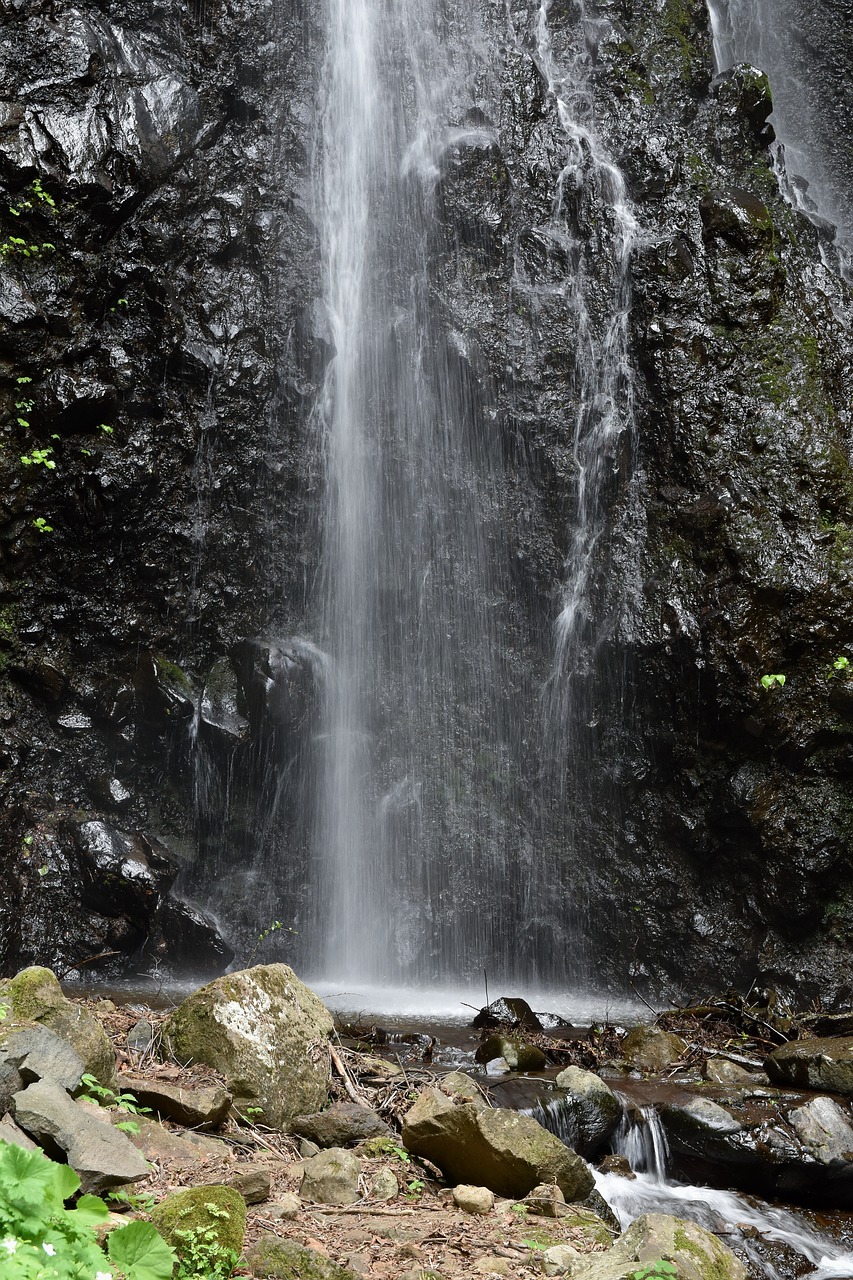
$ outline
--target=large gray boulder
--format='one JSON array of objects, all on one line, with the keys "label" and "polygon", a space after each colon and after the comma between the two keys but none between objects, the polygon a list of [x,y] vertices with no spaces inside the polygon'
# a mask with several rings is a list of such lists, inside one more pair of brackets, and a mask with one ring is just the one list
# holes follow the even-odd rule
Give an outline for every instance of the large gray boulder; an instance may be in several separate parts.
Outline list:
[{"label": "large gray boulder", "polygon": [[84,1006],[67,999],[63,994],[57,978],[50,969],[36,966],[21,970],[11,979],[0,982],[0,1003],[9,1002],[15,1023],[36,1023],[48,1029],[72,1046],[83,1062],[83,1070],[108,1087],[114,1086],[116,1077],[115,1054],[110,1040],[98,1019]]},{"label": "large gray boulder", "polygon": [[571,1259],[570,1280],[633,1280],[644,1265],[666,1260],[675,1268],[672,1280],[746,1280],[746,1270],[736,1256],[713,1235],[695,1223],[661,1214],[649,1214],[638,1218],[607,1252]]},{"label": "large gray boulder", "polygon": [[402,1140],[408,1150],[433,1162],[451,1182],[485,1186],[500,1195],[521,1198],[541,1183],[555,1182],[568,1201],[582,1200],[593,1189],[594,1179],[585,1162],[532,1118],[515,1111],[500,1109],[478,1109],[470,1103],[457,1103],[436,1087],[424,1091],[403,1119]]},{"label": "large gray boulder", "polygon": [[609,1086],[596,1074],[571,1065],[556,1077],[556,1085],[565,1091],[565,1103],[574,1139],[570,1145],[582,1155],[591,1156],[604,1145],[618,1126],[622,1113],[621,1104]]},{"label": "large gray boulder", "polygon": [[328,1041],[333,1029],[333,1018],[319,998],[285,964],[270,964],[226,975],[191,994],[165,1022],[162,1035],[174,1056],[181,1062],[195,1061],[212,1067],[225,1076],[236,1110],[274,1129],[285,1128],[294,1116],[319,1110],[327,1102],[330,1071]]},{"label": "large gray boulder", "polygon": [[13,1095],[27,1084],[39,1079],[50,1080],[71,1093],[79,1088],[85,1065],[79,1054],[67,1041],[40,1025],[13,1027],[0,1032],[0,1106],[4,1111],[10,1106]]},{"label": "large gray boulder", "polygon": [[148,1164],[124,1133],[112,1127],[108,1120],[101,1120],[71,1098],[61,1086],[46,1080],[41,1080],[18,1092],[13,1100],[15,1122],[52,1156],[61,1154],[80,1177],[82,1191],[100,1194],[111,1188],[140,1180],[148,1175]]},{"label": "large gray boulder", "polygon": [[669,1066],[680,1058],[687,1049],[687,1043],[680,1037],[655,1026],[638,1026],[629,1031],[622,1044],[622,1053],[625,1061],[631,1068],[644,1072],[658,1072]]},{"label": "large gray boulder", "polygon": [[853,1096],[853,1037],[837,1037],[813,1038],[792,1041],[776,1049],[765,1061],[764,1066],[772,1082]]}]

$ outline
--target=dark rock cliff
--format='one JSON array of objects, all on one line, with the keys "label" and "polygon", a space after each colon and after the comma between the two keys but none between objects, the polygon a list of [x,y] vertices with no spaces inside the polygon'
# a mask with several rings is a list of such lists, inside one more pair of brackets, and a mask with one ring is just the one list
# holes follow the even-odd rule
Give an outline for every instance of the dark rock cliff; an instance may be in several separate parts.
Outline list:
[{"label": "dark rock cliff", "polygon": [[[58,4],[8,0],[0,9],[0,397],[4,504],[0,532],[0,758],[4,787],[0,853],[7,892],[0,919],[0,966],[47,962],[109,973],[166,963],[216,968],[225,948],[180,895],[205,901],[243,941],[270,926],[272,901],[297,906],[306,848],[300,780],[312,724],[318,656],[302,636],[317,557],[318,468],[309,415],[329,352],[316,303],[321,291],[308,181],[322,53],[322,6],[305,3]],[[611,0],[581,26],[576,5],[555,0],[548,15],[555,59],[585,67],[602,144],[624,171],[640,228],[632,259],[628,352],[635,427],[615,445],[591,616],[602,638],[583,703],[599,722],[563,764],[589,803],[576,823],[565,915],[588,939],[589,973],[617,988],[634,976],[669,991],[758,979],[844,997],[843,955],[853,929],[851,774],[853,770],[853,673],[853,592],[849,292],[832,267],[828,232],[784,203],[771,165],[768,84],[743,67],[714,80],[706,9],[698,0]],[[592,179],[561,211],[581,257],[557,253],[546,237],[566,146],[534,37],[537,6],[482,2],[483,20],[500,55],[500,77],[459,97],[495,142],[449,151],[440,184],[445,229],[458,250],[435,267],[449,329],[466,336],[471,379],[487,390],[510,464],[503,504],[512,513],[520,654],[548,675],[551,620],[558,611],[575,484],[571,431],[582,383],[559,279],[584,269],[594,325],[607,326],[615,231],[605,192]],[[559,861],[561,836],[544,815],[537,835]]]}]

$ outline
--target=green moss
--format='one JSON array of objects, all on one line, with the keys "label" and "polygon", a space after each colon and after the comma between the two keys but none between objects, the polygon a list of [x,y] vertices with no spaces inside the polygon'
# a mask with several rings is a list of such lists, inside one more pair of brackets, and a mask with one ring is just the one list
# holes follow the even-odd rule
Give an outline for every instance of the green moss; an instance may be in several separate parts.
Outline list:
[{"label": "green moss", "polygon": [[34,966],[22,970],[8,982],[7,988],[15,1018],[19,1020],[40,1021],[46,1019],[66,1002],[59,983],[54,973],[48,968]]},{"label": "green moss", "polygon": [[400,1142],[386,1136],[378,1136],[367,1139],[358,1145],[358,1154],[369,1159],[398,1154],[401,1149]]},{"label": "green moss", "polygon": [[158,1204],[152,1212],[151,1219],[164,1239],[175,1249],[180,1259],[206,1252],[210,1255],[210,1268],[198,1274],[217,1275],[212,1262],[217,1258],[232,1255],[235,1264],[242,1250],[246,1225],[246,1202],[234,1188],[212,1185],[191,1188],[172,1194]]},{"label": "green moss", "polygon": [[666,0],[660,19],[661,28],[665,36],[675,44],[678,50],[682,80],[689,81],[692,76],[692,66],[693,48],[690,37],[693,25],[693,14],[688,0]]},{"label": "green moss", "polygon": [[582,1230],[587,1239],[594,1243],[609,1246],[613,1243],[614,1233],[604,1220],[592,1210],[588,1210],[577,1206],[569,1205],[567,1213],[561,1214],[560,1223],[571,1228]]},{"label": "green moss", "polygon": [[686,1253],[695,1259],[701,1280],[732,1280],[732,1274],[729,1262],[731,1255],[724,1255],[714,1258],[710,1257],[708,1251],[691,1240],[683,1227],[677,1226],[674,1233],[674,1242],[677,1250]]},{"label": "green moss", "polygon": [[[247,1261],[253,1275],[261,1280],[355,1280],[355,1273],[349,1269],[339,1266],[317,1252],[290,1241],[285,1241],[273,1236],[267,1236],[262,1238],[248,1251]],[[434,1273],[424,1272],[425,1277]]]},{"label": "green moss", "polygon": [[159,654],[155,654],[154,659],[157,671],[161,684],[172,689],[185,696],[192,697],[193,693],[192,683],[186,673],[175,663]]}]

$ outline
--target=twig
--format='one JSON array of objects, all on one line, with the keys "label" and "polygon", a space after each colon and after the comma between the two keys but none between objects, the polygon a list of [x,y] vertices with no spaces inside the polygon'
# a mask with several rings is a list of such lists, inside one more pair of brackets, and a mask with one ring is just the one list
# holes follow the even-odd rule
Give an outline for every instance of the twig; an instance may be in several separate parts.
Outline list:
[{"label": "twig", "polygon": [[635,994],[657,1018],[660,1011],[655,1009],[636,987],[632,977],[629,976],[629,983]]},{"label": "twig", "polygon": [[342,1059],[333,1045],[330,1042],[329,1047],[331,1058],[343,1082],[345,1090],[353,1102],[363,1106],[363,1099],[358,1092]]},{"label": "twig", "polygon": [[373,1208],[363,1205],[345,1206],[334,1209],[322,1209],[311,1206],[310,1212],[327,1216],[350,1215],[377,1216],[414,1216],[416,1212],[414,1209],[389,1209]]}]

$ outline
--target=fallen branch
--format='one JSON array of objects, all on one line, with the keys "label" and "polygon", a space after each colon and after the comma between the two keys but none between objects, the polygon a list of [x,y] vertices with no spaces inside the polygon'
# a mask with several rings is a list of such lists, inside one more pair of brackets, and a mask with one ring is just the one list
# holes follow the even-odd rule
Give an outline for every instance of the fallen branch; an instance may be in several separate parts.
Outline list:
[{"label": "fallen branch", "polygon": [[372,1216],[414,1216],[416,1212],[414,1209],[373,1209],[362,1205],[358,1206],[343,1206],[336,1209],[327,1209],[311,1208],[310,1212],[327,1216],[349,1215]]},{"label": "fallen branch", "polygon": [[360,1105],[364,1105],[364,1100],[362,1095],[360,1095],[350,1075],[346,1066],[334,1046],[330,1042],[329,1046],[331,1058],[342,1080],[345,1089],[348,1095],[353,1102]]}]

